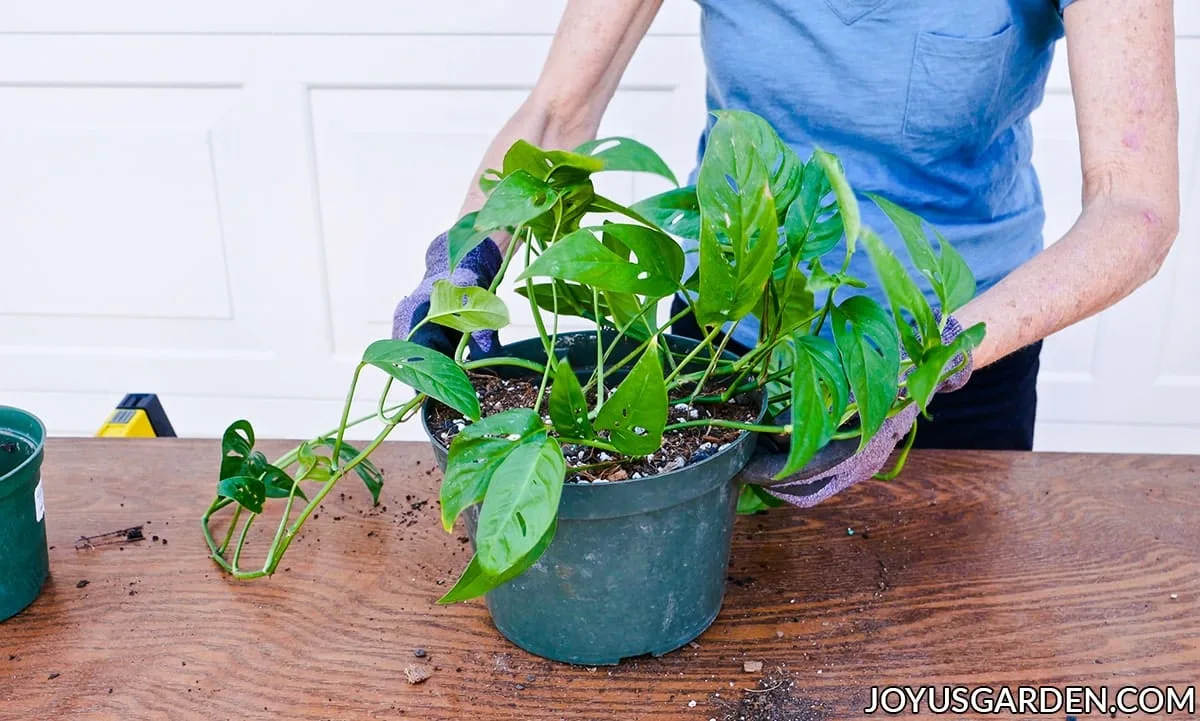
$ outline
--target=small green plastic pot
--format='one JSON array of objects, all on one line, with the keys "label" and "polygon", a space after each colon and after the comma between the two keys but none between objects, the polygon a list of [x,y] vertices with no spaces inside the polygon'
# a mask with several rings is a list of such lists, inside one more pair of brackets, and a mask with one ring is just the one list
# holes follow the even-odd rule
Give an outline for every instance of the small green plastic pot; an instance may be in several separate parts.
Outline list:
[{"label": "small green plastic pot", "polygon": [[49,573],[49,563],[41,469],[44,452],[45,428],[41,421],[31,413],[12,407],[0,406],[0,622],[15,616],[31,604],[40,594]]},{"label": "small green plastic pot", "polygon": [[[485,595],[485,601],[494,625],[505,638],[530,653],[559,662],[591,666],[618,664],[623,659],[645,655],[660,656],[682,647],[701,635],[717,617],[723,603],[739,487],[735,477],[753,454],[755,437],[745,432],[724,449],[696,464],[656,476],[609,483],[567,483],[562,490],[556,534],[542,557],[522,574]],[[582,379],[589,377],[596,363],[595,332],[564,333],[557,338],[556,357],[566,357]],[[545,363],[545,352],[539,338],[505,346],[505,354]],[[428,403],[421,415],[440,467],[445,470],[448,450],[430,428]],[[663,339],[676,352],[694,348],[697,341],[668,335]],[[474,547],[479,505],[464,512],[468,534]],[[637,346],[623,339],[610,358],[622,358]]]}]

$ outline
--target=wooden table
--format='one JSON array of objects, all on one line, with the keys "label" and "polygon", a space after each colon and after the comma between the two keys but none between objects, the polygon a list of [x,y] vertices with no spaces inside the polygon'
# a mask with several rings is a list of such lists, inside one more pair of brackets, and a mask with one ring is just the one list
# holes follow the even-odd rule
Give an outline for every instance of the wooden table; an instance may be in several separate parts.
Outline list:
[{"label": "wooden table", "polygon": [[[469,558],[467,547],[437,524],[436,488],[440,475],[425,444],[387,443],[376,456],[387,480],[382,507],[374,509],[357,479],[336,491],[272,578],[238,583],[222,575],[208,558],[197,520],[214,492],[217,441],[64,439],[49,442],[44,469],[53,574],[41,598],[24,613],[0,625],[0,718],[27,721],[71,719],[581,719],[737,719],[736,705],[768,698],[791,719],[861,718],[873,685],[926,685],[1102,687],[1174,685],[1181,691],[1200,680],[1200,457],[915,452],[900,480],[861,485],[815,509],[739,518],[726,604],[718,621],[696,644],[661,659],[636,659],[614,668],[576,668],[546,662],[510,645],[494,631],[481,602],[445,607],[434,604]],[[76,551],[75,538],[144,523],[145,542]],[[410,685],[404,671],[425,663],[433,676]],[[764,663],[761,674],[744,671],[746,661]]]}]

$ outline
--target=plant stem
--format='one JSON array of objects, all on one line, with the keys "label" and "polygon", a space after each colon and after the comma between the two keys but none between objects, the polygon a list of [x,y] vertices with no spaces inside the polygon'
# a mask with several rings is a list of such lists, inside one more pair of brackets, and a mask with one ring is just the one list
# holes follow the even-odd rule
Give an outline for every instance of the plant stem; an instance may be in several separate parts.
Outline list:
[{"label": "plant stem", "polygon": [[761,433],[782,434],[791,434],[793,425],[770,425],[754,424],[722,419],[701,419],[685,421],[665,426],[664,432],[690,427],[721,427]]},{"label": "plant stem", "polygon": [[[643,351],[654,339],[658,335],[660,335],[663,329],[660,329],[658,333],[643,341],[632,351],[625,357],[615,364],[615,368],[621,368],[639,356]],[[668,327],[676,321],[683,317],[688,311],[684,310],[669,319],[666,325]],[[607,362],[609,357],[616,347],[615,343],[609,346],[604,355],[604,361]],[[594,385],[595,380],[594,375],[582,389],[586,393]],[[674,358],[668,347],[667,352],[668,358],[670,358],[674,368]]]},{"label": "plant stem", "polygon": [[238,568],[241,555],[249,529],[253,522],[259,515],[252,513],[246,520],[234,551],[234,556],[232,560],[232,565],[236,573]]},{"label": "plant stem", "polygon": [[604,359],[602,333],[603,331],[603,325],[600,321],[599,306],[599,295],[596,289],[592,287],[593,303],[593,311],[594,315],[597,320],[596,325],[597,366],[595,371],[596,381],[596,392],[597,396],[596,407],[597,411],[603,405],[605,392],[604,377]]},{"label": "plant stem", "polygon": [[[534,409],[535,413],[539,413],[552,367],[554,366],[552,357],[548,357],[547,363],[543,371],[541,383],[535,400]],[[553,346],[557,344],[558,327],[559,318],[558,311],[558,305],[557,286],[553,283],[551,287],[553,310],[553,336],[551,344]]]},{"label": "plant stem", "polygon": [[818,336],[829,313],[833,301],[834,289],[830,289],[827,294],[826,299],[816,325],[815,329],[811,335]]},{"label": "plant stem", "polygon": [[895,479],[902,471],[906,463],[907,458],[914,442],[917,431],[917,427],[915,423],[910,430],[896,463],[896,464],[890,472],[875,474],[877,479],[888,481]]},{"label": "plant stem", "polygon": [[505,357],[496,357],[464,362],[460,366],[465,370],[474,370],[472,369],[494,366],[510,366],[523,368],[540,373],[544,373],[547,367],[534,361],[522,359]]},{"label": "plant stem", "polygon": [[591,447],[615,453],[620,453],[620,451],[610,444],[603,441],[592,439],[559,438],[560,445],[578,445]]},{"label": "plant stem", "polygon": [[790,369],[782,369],[776,371],[760,382],[752,382],[739,385],[731,385],[729,389],[722,394],[717,396],[700,396],[695,398],[692,402],[697,403],[724,403],[734,396],[742,393],[754,390],[767,383],[778,380],[786,376],[790,373]]},{"label": "plant stem", "polygon": [[333,489],[338,481],[369,456],[382,443],[395,427],[396,423],[388,423],[372,442],[343,468],[338,469],[337,473],[331,478],[304,508],[296,520],[279,539],[277,543],[273,544],[263,571],[267,575],[273,573],[286,550],[307,519]]},{"label": "plant stem", "polygon": [[[533,317],[539,336],[542,341],[548,364],[554,356],[553,345],[549,338],[540,314],[540,309],[537,304],[534,291],[534,287],[532,278],[525,279],[528,293],[528,299]],[[526,256],[525,261],[527,268],[531,260],[531,253],[532,243],[526,242]]]},{"label": "plant stem", "polygon": [[693,402],[707,383],[710,376],[714,371],[734,333],[741,319],[738,319],[728,333],[724,334],[708,366],[696,383],[695,388],[691,397],[688,402]]},{"label": "plant stem", "polygon": [[221,553],[225,552],[232,537],[242,511],[242,506],[238,505],[235,509],[228,529],[226,535],[219,548]]},{"label": "plant stem", "polygon": [[682,359],[678,367],[667,376],[665,382],[670,389],[673,380],[678,376],[679,372],[695,359],[695,358],[703,349],[707,347],[711,350],[711,346],[713,339],[721,332],[721,327],[716,324],[699,344]]},{"label": "plant stem", "polygon": [[[365,363],[359,362],[356,366],[346,397],[341,418],[337,432],[337,436],[334,445],[331,459],[331,463],[335,468],[340,456],[340,451],[346,426],[346,422],[348,418],[357,384],[359,377]],[[386,389],[384,394],[386,398]]]}]

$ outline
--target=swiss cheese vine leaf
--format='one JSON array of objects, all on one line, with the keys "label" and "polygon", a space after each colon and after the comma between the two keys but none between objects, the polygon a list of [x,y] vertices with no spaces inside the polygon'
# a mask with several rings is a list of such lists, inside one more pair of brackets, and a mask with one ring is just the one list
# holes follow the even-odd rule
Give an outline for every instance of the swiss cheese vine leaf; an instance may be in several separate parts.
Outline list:
[{"label": "swiss cheese vine leaf", "polygon": [[540,276],[581,283],[596,289],[638,294],[653,298],[663,298],[673,293],[678,283],[653,271],[653,267],[629,261],[620,257],[598,240],[590,230],[585,228],[571,233],[549,246],[528,265],[518,277],[518,281]]},{"label": "swiss cheese vine leaf", "polygon": [[594,424],[595,431],[609,433],[609,440],[621,453],[632,456],[643,456],[656,452],[661,445],[667,416],[668,397],[657,344],[652,342],[611,396],[606,400],[597,414]]},{"label": "swiss cheese vine leaf", "polygon": [[491,574],[484,570],[477,554],[473,555],[467,567],[453,587],[437,603],[444,604],[459,602],[478,597],[520,576],[540,558],[552,542],[557,528],[557,517],[532,550],[506,571],[500,574]]},{"label": "swiss cheese vine leaf", "polygon": [[798,472],[829,442],[839,426],[849,398],[849,389],[838,348],[825,338],[797,333],[792,339],[793,361],[791,377],[791,414],[793,427],[786,466],[775,477],[780,479]]},{"label": "swiss cheese vine leaf", "polygon": [[362,362],[379,368],[397,380],[461,413],[470,420],[479,420],[481,413],[476,392],[463,370],[450,358],[424,346],[408,341],[396,339],[386,339],[373,342],[364,352]]},{"label": "swiss cheese vine leaf", "polygon": [[700,238],[700,207],[696,187],[690,185],[680,188],[672,189],[637,202],[630,206],[633,211],[668,233],[675,236],[695,241]]},{"label": "swiss cheese vine leaf", "polygon": [[465,427],[452,440],[449,450],[446,469],[441,488],[440,498],[443,526],[448,531],[453,528],[454,522],[463,510],[481,501],[502,462],[514,449],[523,444],[539,442],[548,435],[540,417],[531,409],[511,409],[482,419]]},{"label": "swiss cheese vine leaf", "polygon": [[674,185],[678,185],[678,181],[668,165],[659,154],[647,146],[633,139],[624,137],[605,137],[586,142],[575,149],[576,153],[602,161],[604,171],[626,171],[650,173],[664,178]]},{"label": "swiss cheese vine leaf", "polygon": [[886,311],[875,301],[867,296],[858,295],[850,297],[832,309],[831,317],[833,334],[851,390],[857,403],[861,434],[860,451],[881,427],[898,395],[899,385],[900,344],[896,329]]},{"label": "swiss cheese vine leaf", "polygon": [[[868,254],[880,280],[894,317],[907,355],[914,363],[919,363],[926,350],[941,346],[941,334],[933,311],[924,295],[896,257],[877,234],[865,230],[863,237]],[[916,324],[915,330],[904,316],[907,311]]]},{"label": "swiss cheese vine leaf", "polygon": [[938,298],[943,316],[949,315],[973,298],[976,291],[976,280],[962,257],[938,231],[934,231],[939,243],[940,255],[934,250],[923,228],[923,221],[919,216],[876,194],[867,194],[870,199],[885,213],[899,232],[914,266],[927,279]]},{"label": "swiss cheese vine leaf", "polygon": [[514,227],[526,224],[550,210],[558,199],[558,191],[525,170],[517,170],[500,181],[492,190],[476,216],[474,226],[476,231],[489,231],[497,229]]},{"label": "swiss cheese vine leaf", "polygon": [[[762,302],[779,244],[778,226],[768,167],[750,140],[756,136],[753,126],[741,114],[722,114],[710,133],[698,176],[697,193],[701,210],[699,323],[706,325],[743,317]],[[726,245],[732,258],[726,259]]]},{"label": "swiss cheese vine leaf", "polygon": [[549,413],[556,430],[564,437],[578,439],[592,439],[595,434],[588,416],[589,407],[578,379],[565,357],[556,366],[549,401]]},{"label": "swiss cheese vine leaf", "polygon": [[221,480],[218,484],[217,491],[218,496],[232,499],[245,509],[260,515],[263,511],[263,505],[267,496],[266,487],[262,479],[248,476],[235,476]]},{"label": "swiss cheese vine leaf", "polygon": [[560,446],[554,438],[539,434],[512,448],[501,460],[486,491],[480,510],[475,541],[476,551],[482,570],[494,576],[509,570],[527,556],[555,523],[567,467]]},{"label": "swiss cheese vine leaf", "polygon": [[485,288],[476,286],[460,287],[447,280],[434,281],[427,320],[465,333],[483,330],[504,328],[510,321],[507,305],[497,296]]},{"label": "swiss cheese vine leaf", "polygon": [[850,258],[855,252],[861,229],[860,210],[854,193],[845,175],[841,162],[837,157],[819,149],[813,152],[813,160],[820,165],[836,196],[842,228],[847,243],[846,258],[843,264],[843,270],[848,266]]}]

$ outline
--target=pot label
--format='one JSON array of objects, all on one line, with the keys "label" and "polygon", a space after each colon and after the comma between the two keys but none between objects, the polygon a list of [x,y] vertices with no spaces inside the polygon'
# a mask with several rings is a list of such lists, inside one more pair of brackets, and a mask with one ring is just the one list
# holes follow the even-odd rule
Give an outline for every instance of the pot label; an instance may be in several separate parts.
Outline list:
[{"label": "pot label", "polygon": [[45,513],[45,507],[43,483],[40,479],[35,489],[35,510],[37,523],[43,520]]}]

